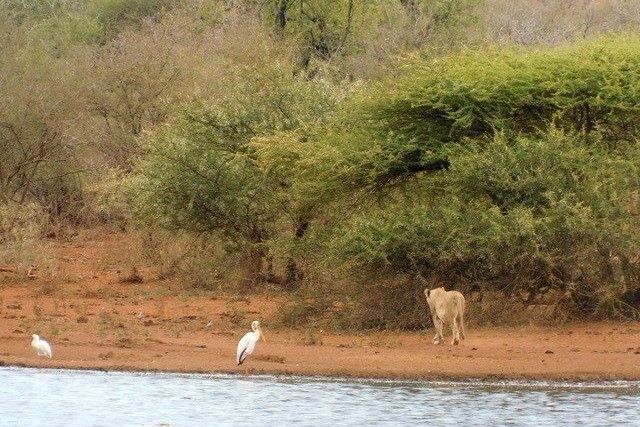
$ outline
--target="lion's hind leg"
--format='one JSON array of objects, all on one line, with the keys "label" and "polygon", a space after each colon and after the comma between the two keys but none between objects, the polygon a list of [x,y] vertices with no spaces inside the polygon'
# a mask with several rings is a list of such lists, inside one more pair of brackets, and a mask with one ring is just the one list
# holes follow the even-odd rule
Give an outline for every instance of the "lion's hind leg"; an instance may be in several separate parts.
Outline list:
[{"label": "lion's hind leg", "polygon": [[466,339],[466,330],[464,322],[464,315],[463,311],[461,311],[458,316],[459,318],[459,323],[460,335],[462,339]]},{"label": "lion's hind leg", "polygon": [[455,316],[452,321],[452,329],[453,339],[452,344],[454,345],[458,345],[460,340],[460,335],[458,326],[457,321],[457,316]]},{"label": "lion's hind leg", "polygon": [[440,319],[436,316],[435,315],[433,319],[436,332],[436,333],[432,341],[433,344],[440,344],[444,341],[443,338],[443,323],[441,319]]}]

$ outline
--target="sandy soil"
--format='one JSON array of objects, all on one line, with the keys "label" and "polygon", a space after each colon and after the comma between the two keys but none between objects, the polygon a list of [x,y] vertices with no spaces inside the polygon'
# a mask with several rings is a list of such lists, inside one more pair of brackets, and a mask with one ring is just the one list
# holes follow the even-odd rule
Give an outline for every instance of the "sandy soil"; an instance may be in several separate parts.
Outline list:
[{"label": "sandy soil", "polygon": [[[177,282],[157,280],[153,268],[145,265],[131,239],[124,235],[91,231],[69,240],[51,242],[51,271],[39,268],[30,280],[23,273],[0,272],[0,365],[118,370],[158,370],[162,371],[260,373],[398,378],[509,378],[586,380],[613,379],[640,380],[640,324],[636,322],[610,322],[567,325],[553,328],[535,327],[468,328],[468,338],[459,346],[430,344],[433,330],[413,333],[381,332],[354,334],[341,334],[311,328],[296,330],[277,327],[277,309],[282,300],[277,297],[253,296],[248,298],[218,297],[188,293]],[[255,318],[262,321],[267,342],[259,342],[255,352],[242,367],[235,367],[235,346]],[[29,345],[32,333],[38,333],[52,344],[53,359],[38,358]],[[144,278],[143,283],[121,283],[135,264]]]}]

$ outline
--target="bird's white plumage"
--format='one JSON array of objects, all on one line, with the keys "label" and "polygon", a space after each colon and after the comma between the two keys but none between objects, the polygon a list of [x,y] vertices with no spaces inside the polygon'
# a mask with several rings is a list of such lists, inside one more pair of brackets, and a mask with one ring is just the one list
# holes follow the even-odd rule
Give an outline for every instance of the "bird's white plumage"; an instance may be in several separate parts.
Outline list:
[{"label": "bird's white plumage", "polygon": [[252,328],[253,332],[249,332],[245,334],[238,344],[237,351],[236,360],[238,365],[242,364],[248,355],[252,354],[255,348],[257,341],[262,337],[263,340],[265,340],[264,335],[263,335],[258,321],[252,321]]},{"label": "bird's white plumage", "polygon": [[32,337],[31,345],[35,350],[38,356],[52,358],[52,351],[50,346],[48,342],[44,340],[40,339],[38,335],[34,334]]}]

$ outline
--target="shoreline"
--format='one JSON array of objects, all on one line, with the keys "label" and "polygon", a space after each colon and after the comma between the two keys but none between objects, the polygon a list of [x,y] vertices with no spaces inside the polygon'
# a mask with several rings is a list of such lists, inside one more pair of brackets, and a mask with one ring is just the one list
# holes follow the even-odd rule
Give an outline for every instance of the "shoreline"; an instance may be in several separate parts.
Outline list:
[{"label": "shoreline", "polygon": [[517,387],[537,387],[596,388],[627,388],[640,386],[640,378],[583,377],[544,377],[510,376],[490,375],[479,377],[437,375],[433,376],[405,377],[385,377],[350,375],[338,375],[291,373],[284,371],[275,371],[250,369],[245,372],[241,372],[225,370],[179,370],[118,366],[114,367],[94,366],[67,366],[63,364],[56,364],[44,366],[34,363],[24,363],[6,364],[0,359],[0,368],[59,370],[82,372],[134,374],[198,375],[216,377],[227,377],[274,378],[280,380],[292,380],[340,382],[366,382],[386,384],[412,384],[433,383]]}]

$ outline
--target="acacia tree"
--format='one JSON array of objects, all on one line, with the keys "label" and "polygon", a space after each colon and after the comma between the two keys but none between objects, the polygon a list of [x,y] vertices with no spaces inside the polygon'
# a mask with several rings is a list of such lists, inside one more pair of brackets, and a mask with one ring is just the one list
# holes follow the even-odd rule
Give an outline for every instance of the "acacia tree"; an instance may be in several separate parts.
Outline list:
[{"label": "acacia tree", "polygon": [[314,153],[322,152],[326,155],[310,163],[310,168],[322,169],[324,161],[334,164],[326,185],[332,185],[331,176],[354,189],[374,190],[393,186],[422,173],[448,169],[450,152],[470,140],[490,138],[502,132],[507,135],[532,134],[553,126],[568,132],[579,132],[586,140],[603,141],[615,153],[633,145],[638,135],[638,89],[635,75],[640,69],[636,46],[637,36],[623,36],[580,43],[572,46],[533,49],[523,52],[512,50],[492,50],[479,53],[465,52],[437,59],[415,57],[405,65],[406,74],[368,87],[344,107],[344,114],[337,114],[334,122],[322,130],[314,143],[319,147]]}]

